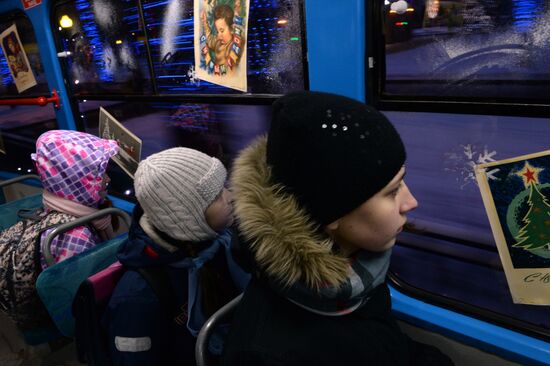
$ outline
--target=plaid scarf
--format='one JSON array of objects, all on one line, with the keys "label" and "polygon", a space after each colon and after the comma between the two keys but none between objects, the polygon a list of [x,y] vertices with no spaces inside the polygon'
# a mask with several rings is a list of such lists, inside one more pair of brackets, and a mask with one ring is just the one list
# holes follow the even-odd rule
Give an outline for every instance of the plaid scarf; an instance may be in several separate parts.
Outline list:
[{"label": "plaid scarf", "polygon": [[317,314],[329,316],[340,316],[348,314],[363,306],[370,299],[370,293],[374,288],[383,283],[389,266],[391,249],[386,251],[377,253],[365,251],[361,251],[349,259],[349,267],[347,279],[340,287],[329,286],[320,288],[318,291],[313,290],[302,283],[298,282],[291,286],[286,288],[273,280],[270,281],[271,286],[280,294],[295,304],[307,310]]}]

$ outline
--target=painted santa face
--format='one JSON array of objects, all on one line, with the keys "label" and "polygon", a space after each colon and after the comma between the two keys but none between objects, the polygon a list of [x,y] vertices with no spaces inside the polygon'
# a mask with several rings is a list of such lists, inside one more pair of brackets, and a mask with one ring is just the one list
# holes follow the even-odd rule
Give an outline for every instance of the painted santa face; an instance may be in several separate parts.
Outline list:
[{"label": "painted santa face", "polygon": [[217,31],[217,40],[223,45],[225,45],[231,42],[232,36],[231,29],[227,24],[224,18],[218,18],[220,19],[216,19],[214,23]]},{"label": "painted santa face", "polygon": [[344,216],[327,225],[325,230],[336,242],[344,255],[349,255],[360,249],[376,252],[387,250],[395,244],[396,237],[401,231],[406,221],[406,214],[417,207],[418,203],[404,182],[405,168],[403,167],[385,187],[358,207]]}]

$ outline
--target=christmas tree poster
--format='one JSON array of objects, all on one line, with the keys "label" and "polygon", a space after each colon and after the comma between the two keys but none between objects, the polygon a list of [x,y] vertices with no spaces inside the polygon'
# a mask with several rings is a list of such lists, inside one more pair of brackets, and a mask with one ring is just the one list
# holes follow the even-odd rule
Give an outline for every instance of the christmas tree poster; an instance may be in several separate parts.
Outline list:
[{"label": "christmas tree poster", "polygon": [[544,305],[550,305],[550,151],[537,153],[475,166],[476,176],[486,210],[514,303]]},{"label": "christmas tree poster", "polygon": [[141,158],[142,144],[142,140],[134,134],[102,107],[100,107],[99,118],[99,136],[106,139],[116,140],[119,147],[119,152],[111,159],[118,165],[133,179],[137,169]]}]

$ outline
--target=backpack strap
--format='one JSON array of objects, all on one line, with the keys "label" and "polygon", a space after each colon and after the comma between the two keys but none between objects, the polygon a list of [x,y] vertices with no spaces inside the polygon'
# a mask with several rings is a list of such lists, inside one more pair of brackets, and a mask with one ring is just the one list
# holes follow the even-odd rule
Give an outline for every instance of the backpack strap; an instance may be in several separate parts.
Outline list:
[{"label": "backpack strap", "polygon": [[134,270],[138,272],[145,280],[153,290],[160,302],[162,307],[166,310],[171,320],[176,316],[178,311],[177,302],[173,287],[172,287],[170,278],[166,270],[163,266],[155,266],[153,267],[145,267],[135,268]]},{"label": "backpack strap", "polygon": [[21,219],[29,219],[33,221],[39,221],[43,218],[45,217],[43,208],[39,207],[41,208],[29,209],[19,209],[17,212],[17,216]]}]

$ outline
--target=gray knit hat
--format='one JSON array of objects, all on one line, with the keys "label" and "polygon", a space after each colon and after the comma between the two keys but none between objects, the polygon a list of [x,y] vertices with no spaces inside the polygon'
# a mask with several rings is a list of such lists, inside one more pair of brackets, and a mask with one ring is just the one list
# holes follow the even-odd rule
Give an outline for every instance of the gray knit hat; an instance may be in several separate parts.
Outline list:
[{"label": "gray knit hat", "polygon": [[205,211],[223,189],[227,174],[225,167],[219,160],[196,150],[180,147],[170,149],[151,155],[140,163],[135,175],[134,181],[136,196],[143,209],[148,221],[157,229],[178,240],[196,242],[214,238],[217,234],[207,223],[205,217]]}]

